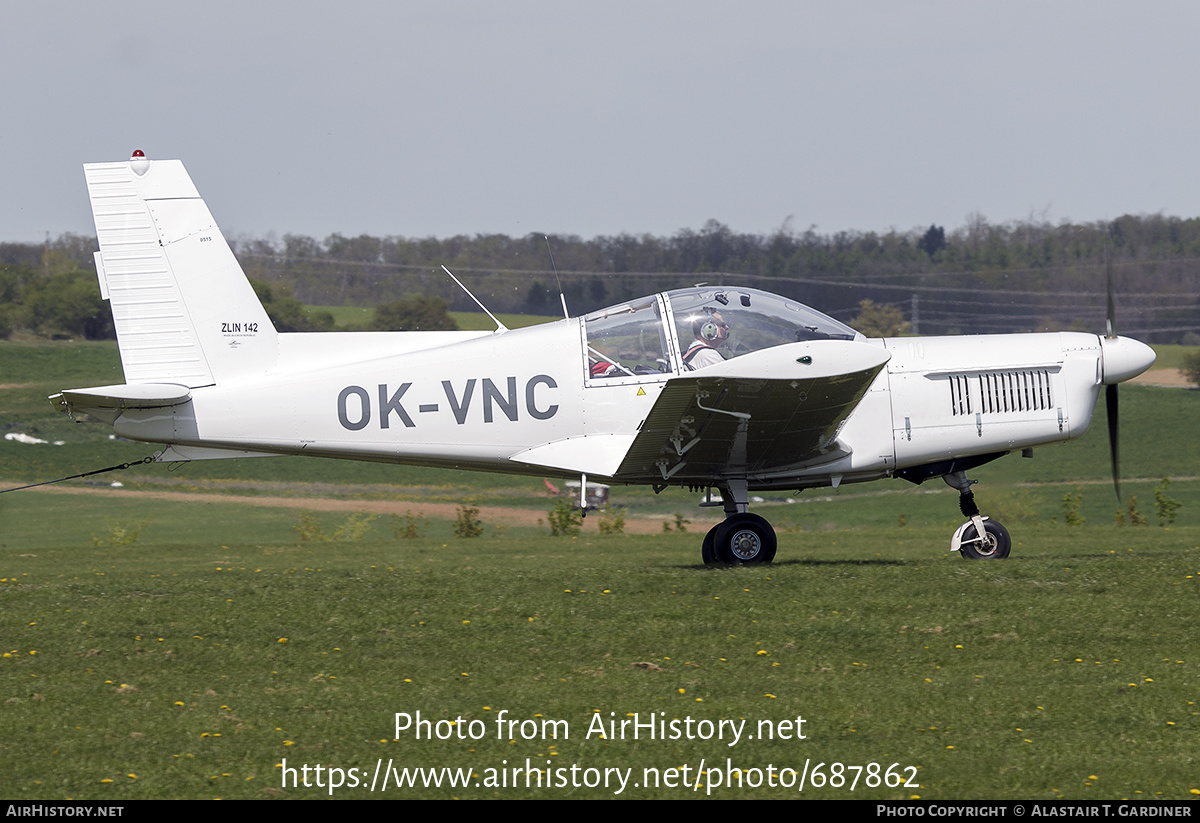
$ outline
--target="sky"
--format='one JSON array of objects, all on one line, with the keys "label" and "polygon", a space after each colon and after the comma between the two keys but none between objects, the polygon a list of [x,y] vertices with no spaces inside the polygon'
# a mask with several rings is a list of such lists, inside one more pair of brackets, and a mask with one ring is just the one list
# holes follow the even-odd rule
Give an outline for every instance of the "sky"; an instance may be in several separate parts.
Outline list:
[{"label": "sky", "polygon": [[483,234],[670,235],[715,219],[740,232],[910,230],[935,223],[952,230],[977,213],[989,220],[1095,221],[1132,213],[1200,217],[1200,109],[1195,103],[1200,4],[1185,2],[848,2],[657,0],[454,2],[312,2],[308,0],[131,4],[0,0],[0,148],[11,169],[0,178],[0,241],[35,241],[64,232],[94,234],[81,164],[124,159],[137,147],[153,158],[181,158],[226,236],[362,235],[422,237]]}]

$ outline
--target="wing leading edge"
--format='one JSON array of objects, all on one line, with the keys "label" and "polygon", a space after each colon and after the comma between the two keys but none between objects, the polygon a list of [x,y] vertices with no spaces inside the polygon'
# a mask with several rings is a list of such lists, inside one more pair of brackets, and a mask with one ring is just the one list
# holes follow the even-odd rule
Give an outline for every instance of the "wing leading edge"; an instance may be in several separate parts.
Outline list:
[{"label": "wing leading edge", "polygon": [[848,341],[814,341],[781,346],[730,360],[668,382],[614,475],[618,479],[651,482],[696,480],[702,482],[718,477],[768,475],[834,459],[849,453],[836,439],[838,431],[890,357],[885,350],[871,345]]},{"label": "wing leading edge", "polygon": [[831,340],[788,344],[741,356],[668,381],[636,434],[592,435],[549,443],[513,457],[517,461],[642,483],[683,482],[705,483],[720,477],[758,477],[827,462],[850,453],[837,439],[837,433],[891,356],[884,348],[858,342]]}]

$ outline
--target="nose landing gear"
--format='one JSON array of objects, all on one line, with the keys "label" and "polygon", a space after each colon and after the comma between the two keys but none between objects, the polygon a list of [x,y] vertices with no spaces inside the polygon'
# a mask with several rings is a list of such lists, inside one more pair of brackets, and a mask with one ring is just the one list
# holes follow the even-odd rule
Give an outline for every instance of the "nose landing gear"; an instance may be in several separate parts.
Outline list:
[{"label": "nose landing gear", "polygon": [[954,534],[951,541],[951,550],[960,552],[961,556],[967,559],[1002,559],[1008,557],[1011,549],[1011,538],[1003,525],[980,514],[971,487],[975,481],[970,481],[961,470],[943,476],[945,482],[960,493],[960,510],[969,520],[961,525]]}]

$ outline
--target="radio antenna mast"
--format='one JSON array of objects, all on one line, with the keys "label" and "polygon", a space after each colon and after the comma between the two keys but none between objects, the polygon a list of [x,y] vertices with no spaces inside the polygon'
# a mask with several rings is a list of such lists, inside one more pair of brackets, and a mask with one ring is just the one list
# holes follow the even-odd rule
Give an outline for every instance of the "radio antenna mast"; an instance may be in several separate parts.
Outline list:
[{"label": "radio antenna mast", "polygon": [[443,264],[441,267],[462,290],[488,315],[497,326],[497,332],[509,331],[509,329],[479,301],[471,291],[467,289],[457,277]]},{"label": "radio antenna mast", "polygon": [[556,285],[558,286],[560,294],[560,300],[564,314],[564,319],[570,319],[565,300],[565,294],[562,288],[552,249],[548,240],[548,236],[544,235],[544,239],[546,243],[555,275],[556,279]]}]

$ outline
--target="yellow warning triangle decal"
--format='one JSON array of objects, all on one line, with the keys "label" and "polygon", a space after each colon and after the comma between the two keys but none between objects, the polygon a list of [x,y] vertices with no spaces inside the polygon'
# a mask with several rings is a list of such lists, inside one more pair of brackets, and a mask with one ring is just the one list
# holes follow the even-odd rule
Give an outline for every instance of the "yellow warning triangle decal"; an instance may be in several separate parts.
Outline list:
[{"label": "yellow warning triangle decal", "polygon": [[637,394],[637,396],[645,396],[645,392],[643,388],[639,387]]}]

